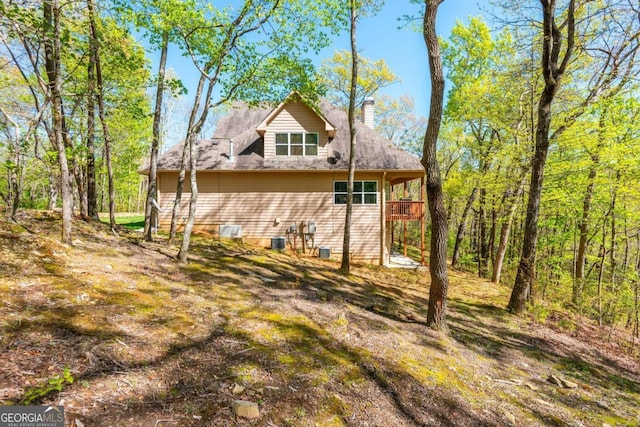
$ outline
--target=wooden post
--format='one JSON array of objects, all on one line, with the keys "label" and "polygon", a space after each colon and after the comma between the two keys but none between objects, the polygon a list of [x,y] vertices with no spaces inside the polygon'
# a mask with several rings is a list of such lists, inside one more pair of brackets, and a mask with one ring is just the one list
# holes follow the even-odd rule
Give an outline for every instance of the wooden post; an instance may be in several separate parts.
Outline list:
[{"label": "wooden post", "polygon": [[420,187],[420,200],[422,204],[421,209],[422,214],[420,218],[421,240],[421,259],[420,263],[423,267],[425,264],[425,216],[424,202],[425,186],[425,179],[426,178],[422,177]]},{"label": "wooden post", "polygon": [[[392,254],[393,252],[393,247],[395,239],[395,219],[390,220],[391,231],[391,235],[390,250]],[[394,190],[394,186],[392,184],[390,187],[390,200],[393,201]]]},{"label": "wooden post", "polygon": [[381,209],[380,236],[380,259],[379,261],[380,265],[384,265],[385,261],[386,241],[386,192],[385,183],[387,172],[385,171],[382,175],[381,181],[380,196]]},{"label": "wooden post", "polygon": [[[407,257],[407,213],[405,212],[403,216],[403,236],[404,244],[403,242],[404,252],[404,256]],[[407,182],[405,181],[404,183],[403,198],[407,199]]]}]

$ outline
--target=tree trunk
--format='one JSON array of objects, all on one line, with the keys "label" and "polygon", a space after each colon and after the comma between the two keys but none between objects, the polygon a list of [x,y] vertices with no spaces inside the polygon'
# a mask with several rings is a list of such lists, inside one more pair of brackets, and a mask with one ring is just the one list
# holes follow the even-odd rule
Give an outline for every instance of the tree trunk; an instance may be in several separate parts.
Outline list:
[{"label": "tree trunk", "polygon": [[43,0],[43,14],[45,29],[44,45],[45,53],[45,65],[49,95],[51,102],[51,113],[52,127],[49,135],[53,146],[57,153],[58,162],[60,169],[60,188],[62,203],[62,220],[61,241],[66,244],[71,245],[71,240],[73,209],[73,194],[70,176],[69,165],[63,138],[62,96],[61,59],[60,12],[57,0]]},{"label": "tree trunk", "polygon": [[591,203],[594,186],[594,182],[597,172],[594,164],[589,171],[588,179],[588,183],[583,201],[583,206],[582,215],[579,226],[579,239],[575,267],[575,274],[572,299],[574,304],[580,304],[582,299],[582,294],[584,286],[584,277],[588,240],[589,222],[589,218],[591,207]]},{"label": "tree trunk", "polygon": [[[636,279],[634,287],[634,337],[640,338],[640,279]],[[637,276],[640,276],[640,230],[636,235],[636,254],[635,267]]]},{"label": "tree trunk", "polygon": [[85,187],[84,174],[79,162],[77,150],[74,149],[74,144],[71,137],[67,123],[65,110],[63,103],[62,108],[62,138],[68,155],[70,155],[69,161],[71,162],[71,174],[70,179],[75,181],[78,197],[78,209],[80,216],[83,220],[87,220],[87,200]]},{"label": "tree trunk", "polygon": [[51,171],[50,169],[48,177],[48,182],[47,205],[47,211],[53,211],[56,205],[58,194],[58,189],[56,183],[56,178],[52,169]]},{"label": "tree trunk", "polygon": [[[10,220],[15,221],[15,216],[19,207],[23,190],[25,170],[25,157],[22,152],[21,145],[22,138],[19,125],[4,111],[0,107],[0,114],[5,117],[6,122],[0,122],[0,124],[6,129],[8,142],[8,154],[7,159],[8,163],[7,172],[7,195],[0,194],[4,199],[7,205],[7,216]],[[10,126],[14,132],[14,137],[8,136]]]},{"label": "tree trunk", "polygon": [[10,210],[10,219],[15,221],[15,216],[19,208],[24,187],[24,183],[26,171],[26,162],[25,156],[20,147],[20,140],[18,136],[16,150],[14,157],[15,167],[16,169],[13,174],[12,191],[13,195]]},{"label": "tree trunk", "polygon": [[[111,229],[114,230],[116,226],[115,215],[115,188],[113,178],[113,171],[111,157],[111,146],[110,135],[108,125],[106,118],[104,100],[104,88],[103,84],[101,63],[98,45],[96,42],[96,47],[94,54],[95,56],[95,69],[97,88],[97,96],[99,116],[102,127],[104,144],[105,161],[107,169],[109,200],[109,220]],[[93,14],[93,7],[92,0],[86,1],[90,11],[90,22],[92,38],[97,42],[99,40]]]},{"label": "tree trunk", "polygon": [[459,259],[460,253],[460,249],[464,235],[466,231],[467,223],[468,216],[470,212],[478,192],[478,187],[474,187],[473,191],[469,196],[461,217],[456,236],[452,257],[451,264],[452,268],[456,267]]},{"label": "tree trunk", "polygon": [[495,197],[492,198],[491,217],[491,227],[489,232],[488,251],[488,259],[491,260],[492,268],[493,272],[493,266],[495,263],[495,252],[496,248],[495,247],[496,235],[497,227],[498,213],[495,202]]},{"label": "tree trunk", "polygon": [[[64,106],[64,102],[62,105],[62,134],[63,142],[69,156],[68,160],[71,162],[70,179],[75,181],[78,197],[78,208],[80,215],[83,220],[87,220],[87,203],[84,178],[84,174],[78,160],[78,154],[74,148],[74,144],[71,137],[67,123],[66,115]],[[71,190],[73,193],[73,185]]]},{"label": "tree trunk", "polygon": [[423,34],[428,51],[431,80],[431,94],[429,120],[424,140],[422,163],[426,172],[426,185],[428,205],[432,222],[432,228],[430,244],[430,261],[429,265],[431,280],[427,318],[428,325],[432,328],[443,331],[448,331],[446,319],[448,281],[447,270],[447,216],[444,201],[439,167],[437,159],[437,143],[442,117],[445,82],[442,67],[440,49],[436,31],[436,20],[438,7],[444,0],[425,0],[425,8],[423,24]]},{"label": "tree trunk", "polygon": [[180,206],[182,195],[184,188],[184,182],[186,174],[186,168],[187,156],[189,152],[189,148],[186,141],[184,141],[182,149],[182,154],[178,176],[176,192],[173,205],[169,236],[168,245],[173,245],[177,231],[177,223],[181,208]]},{"label": "tree trunk", "polygon": [[184,142],[181,161],[181,166],[179,172],[175,198],[173,208],[168,245],[172,245],[174,241],[177,230],[177,223],[180,212],[180,206],[183,190],[184,192],[184,182],[186,175],[187,161],[187,157],[190,153],[189,140],[192,128],[195,122],[195,116],[199,107],[202,94],[206,80],[206,76],[201,74],[196,91],[196,98],[190,117],[188,128],[187,136]]},{"label": "tree trunk", "polygon": [[189,148],[190,189],[190,200],[188,221],[185,225],[181,246],[177,257],[180,263],[187,263],[187,256],[190,243],[190,237],[195,220],[195,212],[197,204],[198,193],[196,171],[196,150],[195,148],[197,136],[190,133],[189,134],[185,143]]},{"label": "tree trunk", "polygon": [[[145,209],[145,217],[144,238],[148,241],[152,241],[152,229],[155,224],[155,218],[158,214],[154,208],[153,204],[153,200],[157,195],[157,161],[161,134],[160,130],[162,109],[162,103],[164,88],[165,70],[168,47],[169,31],[164,31],[162,35],[162,42],[158,76],[153,124],[153,132],[150,157],[147,193]],[[175,229],[173,234],[175,238]]]},{"label": "tree trunk", "polygon": [[500,283],[501,274],[508,243],[509,236],[513,221],[518,205],[518,201],[523,192],[526,178],[526,174],[524,174],[515,192],[509,205],[505,219],[501,227],[500,238],[499,244],[493,267],[492,280],[493,283]]},{"label": "tree trunk", "polygon": [[86,221],[88,220],[88,201],[85,186],[85,181],[84,172],[78,160],[78,154],[73,152],[73,145],[68,135],[68,131],[65,124],[63,133],[66,141],[65,145],[69,151],[73,153],[71,159],[72,169],[75,180],[78,197],[78,208],[81,218]]},{"label": "tree trunk", "polygon": [[[634,289],[634,336],[640,338],[640,279],[636,279]],[[635,267],[637,276],[640,276],[640,231],[636,235],[636,258]]]},{"label": "tree trunk", "polygon": [[598,273],[597,295],[598,299],[597,303],[598,315],[598,322],[599,326],[602,326],[603,322],[602,295],[603,283],[604,267],[605,269],[606,249],[607,221],[606,218],[603,222],[602,229],[602,234],[601,255],[599,268]]},{"label": "tree trunk", "polygon": [[579,227],[580,231],[577,255],[575,263],[575,273],[573,290],[572,295],[572,303],[579,305],[582,301],[582,294],[584,286],[584,271],[585,267],[588,242],[589,220],[592,203],[592,199],[598,167],[600,162],[600,158],[599,154],[605,143],[604,130],[605,123],[606,105],[605,110],[600,114],[599,126],[600,132],[598,136],[598,142],[594,152],[590,156],[592,161],[587,180],[587,186],[583,202],[583,209]]},{"label": "tree trunk", "polygon": [[[87,151],[86,156],[87,166],[86,164],[87,198],[87,214],[89,218],[99,220],[98,212],[97,199],[95,162],[95,63],[95,58],[97,50],[97,41],[93,36],[93,31],[90,31],[89,46],[89,63],[87,69],[87,126],[86,145]],[[93,5],[91,1],[87,1],[90,21],[93,22]]]},{"label": "tree trunk", "polygon": [[561,29],[555,24],[555,12],[556,0],[544,0],[542,4],[543,12],[543,43],[542,66],[545,83],[538,106],[538,121],[537,125],[535,150],[532,162],[532,170],[522,251],[515,282],[507,309],[512,313],[521,314],[526,308],[526,304],[532,289],[535,273],[536,252],[539,210],[543,184],[544,170],[546,162],[549,144],[549,134],[552,115],[551,106],[560,84],[573,50],[575,25],[574,14],[575,0],[569,0],[566,28],[567,33],[566,48],[563,59],[559,59],[563,40]]},{"label": "tree trunk", "polygon": [[345,220],[342,257],[340,271],[344,274],[349,274],[350,268],[350,247],[351,227],[353,207],[353,193],[355,173],[355,157],[356,139],[355,116],[355,108],[358,72],[358,57],[356,41],[357,17],[356,4],[356,0],[350,0],[350,42],[352,58],[350,89],[348,113],[348,118],[350,137],[350,147],[348,171],[347,186],[347,198]]},{"label": "tree trunk", "polygon": [[489,252],[488,248],[489,248],[487,240],[487,225],[486,202],[486,188],[480,188],[479,195],[479,204],[478,219],[479,233],[478,256],[478,277],[485,277],[488,263]]},{"label": "tree trunk", "polygon": [[538,228],[537,226],[543,182],[544,172],[548,149],[548,134],[551,117],[551,102],[553,98],[553,90],[545,88],[538,111],[539,116],[535,152],[532,163],[532,174],[530,184],[522,252],[514,286],[507,309],[511,312],[518,314],[523,312],[526,308],[526,303],[529,297],[535,276],[535,263]]},{"label": "tree trunk", "polygon": [[24,187],[25,174],[26,172],[25,155],[21,152],[19,143],[16,148],[15,159],[16,169],[13,175],[12,190],[13,196],[10,211],[10,219],[15,221],[15,216],[19,208]]},{"label": "tree trunk", "polygon": [[203,88],[205,80],[207,79],[205,74],[201,74],[201,76],[198,87],[189,121],[187,136],[185,143],[189,147],[190,183],[191,187],[190,192],[189,216],[184,230],[180,249],[178,255],[179,262],[186,263],[188,259],[188,251],[190,244],[190,237],[195,221],[195,217],[198,195],[198,191],[196,175],[197,171],[197,151],[196,147],[200,132],[206,120],[210,107],[210,101],[215,83],[209,79],[207,92],[202,102],[202,111],[199,118],[195,119],[200,108]]}]

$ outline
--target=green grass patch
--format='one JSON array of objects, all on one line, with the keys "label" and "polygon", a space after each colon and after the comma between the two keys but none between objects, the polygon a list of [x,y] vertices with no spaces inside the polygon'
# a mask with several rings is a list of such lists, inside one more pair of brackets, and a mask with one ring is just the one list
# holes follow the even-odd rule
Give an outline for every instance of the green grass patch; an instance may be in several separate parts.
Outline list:
[{"label": "green grass patch", "polygon": [[[116,224],[121,225],[130,230],[136,230],[144,227],[144,223],[145,219],[144,215],[133,215],[129,216],[115,216]],[[109,222],[109,218],[108,214],[103,213],[99,215],[101,222],[108,224]]]}]

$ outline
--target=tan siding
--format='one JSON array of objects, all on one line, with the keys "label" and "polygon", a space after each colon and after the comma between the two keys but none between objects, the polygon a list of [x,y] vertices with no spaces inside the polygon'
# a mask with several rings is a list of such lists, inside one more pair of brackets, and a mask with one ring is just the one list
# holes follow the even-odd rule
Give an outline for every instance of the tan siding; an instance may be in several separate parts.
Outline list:
[{"label": "tan siding", "polygon": [[317,132],[319,135],[319,140],[318,157],[328,157],[328,136],[325,130],[325,123],[316,113],[301,103],[289,103],[283,109],[268,125],[264,138],[264,154],[265,158],[275,158],[275,134],[282,132]]},{"label": "tan siding", "polygon": [[220,223],[243,225],[243,235],[267,238],[278,236],[284,236],[287,228],[295,222],[300,228],[302,221],[314,220],[318,227],[318,235],[324,235],[329,229],[331,219],[332,197],[332,186],[330,174],[321,175],[305,173],[247,173],[243,174],[222,174],[220,178]]},{"label": "tan siding", "polygon": [[[370,173],[356,173],[355,180],[369,180],[378,182],[378,205],[354,205],[352,223],[350,249],[353,256],[356,260],[361,259],[373,262],[378,262],[380,257],[380,241],[381,225],[380,221],[381,185],[380,174]],[[346,206],[341,206],[335,205],[333,211],[333,221],[337,231],[333,237],[332,248],[332,252],[338,253],[342,253],[343,241],[343,232],[346,213]],[[343,181],[347,180],[347,173],[336,173],[332,176],[334,181]]]},{"label": "tan siding", "polygon": [[[329,246],[333,254],[342,252],[345,206],[336,206],[333,202],[333,184],[335,180],[346,180],[346,173],[330,173],[286,172],[273,173],[257,172],[207,172],[198,174],[199,192],[195,229],[216,232],[220,224],[237,224],[242,226],[243,237],[261,239],[265,244],[269,244],[272,237],[286,235],[286,229],[295,222],[300,230],[302,221],[314,220],[317,227],[315,246]],[[351,247],[354,258],[377,262],[380,257],[380,235],[381,229],[380,212],[381,194],[377,204],[354,206]],[[163,209],[161,216],[161,226],[168,230],[177,179],[177,173],[163,173],[160,180],[160,204]],[[189,189],[187,184],[182,198],[180,223],[188,213]],[[376,180],[380,191],[380,174],[356,174],[356,180]]]},{"label": "tan siding", "polygon": [[[219,182],[219,173],[198,172],[198,201],[196,215],[196,223],[199,225],[218,224],[218,221],[215,215],[219,207],[219,196],[218,192]],[[173,172],[171,173],[161,173],[159,183],[159,203],[162,210],[160,217],[160,225],[168,227],[170,224],[178,177],[178,173]],[[190,195],[189,173],[186,175],[183,192],[181,199],[180,207],[179,224],[188,214]]]}]

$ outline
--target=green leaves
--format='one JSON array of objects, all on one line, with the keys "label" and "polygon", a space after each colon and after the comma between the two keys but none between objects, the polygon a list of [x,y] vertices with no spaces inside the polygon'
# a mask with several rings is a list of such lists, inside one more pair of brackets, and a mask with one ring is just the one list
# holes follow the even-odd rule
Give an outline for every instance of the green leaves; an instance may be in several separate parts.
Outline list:
[{"label": "green leaves", "polygon": [[43,384],[27,389],[21,402],[20,403],[24,405],[29,405],[40,400],[41,398],[45,397],[54,392],[61,392],[65,385],[72,384],[74,380],[69,368],[65,367],[62,374],[57,374],[50,378]]},{"label": "green leaves", "polygon": [[[321,83],[326,89],[329,100],[338,106],[342,106],[346,109],[348,102],[351,77],[351,53],[345,50],[335,51],[332,57],[323,61],[319,71],[319,79]],[[375,95],[380,89],[390,85],[400,80],[389,68],[384,59],[376,60],[371,60],[361,55],[358,55],[358,76],[356,92],[356,105],[361,105],[365,98]]]}]

